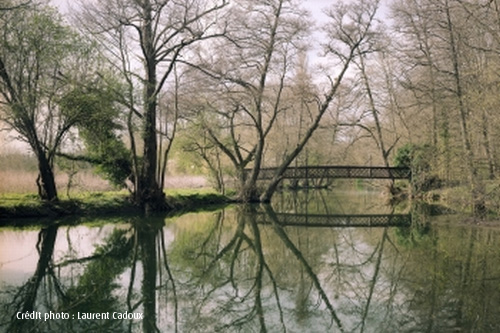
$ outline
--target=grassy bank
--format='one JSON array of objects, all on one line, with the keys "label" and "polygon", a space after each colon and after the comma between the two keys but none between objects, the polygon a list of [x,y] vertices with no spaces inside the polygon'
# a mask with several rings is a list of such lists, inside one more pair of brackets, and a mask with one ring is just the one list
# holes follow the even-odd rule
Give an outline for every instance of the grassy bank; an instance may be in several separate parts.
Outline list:
[{"label": "grassy bank", "polygon": [[[138,207],[134,206],[129,199],[129,193],[125,191],[105,191],[101,192],[82,192],[72,195],[71,198],[63,197],[56,203],[49,203],[40,201],[36,194],[0,194],[0,225],[8,225],[16,224],[15,219],[38,218],[54,218],[73,215],[90,216],[120,214],[130,214],[141,213]],[[198,189],[196,190],[174,190],[166,192],[166,200],[168,205],[172,211],[176,211],[195,210],[207,206],[224,204],[230,202],[227,197],[210,190]]]},{"label": "grassy bank", "polygon": [[[421,198],[428,203],[442,206],[454,211],[472,215],[472,205],[473,199],[469,186],[459,186],[445,187],[422,193]],[[498,218],[500,214],[500,185],[494,181],[483,182],[483,198],[487,213],[487,218]]]}]

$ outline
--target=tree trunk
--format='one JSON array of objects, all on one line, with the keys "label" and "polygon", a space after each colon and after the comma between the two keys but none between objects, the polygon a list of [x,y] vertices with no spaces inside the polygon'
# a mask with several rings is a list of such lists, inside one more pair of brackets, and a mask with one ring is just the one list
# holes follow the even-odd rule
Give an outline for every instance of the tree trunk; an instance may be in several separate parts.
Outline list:
[{"label": "tree trunk", "polygon": [[459,115],[459,119],[462,138],[462,143],[465,155],[465,164],[467,168],[469,185],[471,189],[472,199],[472,207],[474,215],[483,215],[485,210],[484,195],[484,190],[480,181],[478,178],[477,169],[474,162],[474,155],[470,138],[470,134],[468,128],[468,121],[467,117],[468,111],[465,104],[461,72],[459,62],[458,46],[455,39],[455,34],[448,1],[446,1],[446,20],[449,36],[450,50],[453,69],[452,73],[455,85],[455,93],[457,100]]},{"label": "tree trunk", "polygon": [[482,130],[483,144],[485,151],[488,163],[489,179],[493,180],[495,177],[495,163],[490,147],[490,139],[488,119],[488,115],[486,114],[486,110],[483,109],[482,114]]},{"label": "tree trunk", "polygon": [[[376,131],[375,135],[371,134],[377,145],[381,154],[385,167],[389,167],[390,165],[388,157],[391,150],[386,149],[383,134],[381,123],[379,117],[379,112],[375,103],[375,97],[374,97],[366,69],[364,58],[364,56],[358,48],[359,63],[359,67],[361,72],[362,79],[365,87],[370,109],[370,112],[374,120]],[[389,180],[389,191],[391,195],[394,193],[394,179]]]},{"label": "tree trunk", "polygon": [[46,156],[44,151],[40,147],[35,150],[37,155],[39,175],[38,174],[37,181],[38,191],[40,199],[46,201],[57,201],[58,197],[54,174],[50,162]]},{"label": "tree trunk", "polygon": [[157,305],[156,301],[157,295],[156,296],[157,266],[157,242],[156,242],[158,230],[154,225],[143,225],[137,230],[139,243],[140,243],[142,256],[141,258],[143,270],[143,277],[141,290],[143,299],[143,303],[144,319],[142,323],[143,332],[152,333],[160,332],[156,324],[157,317],[156,314],[156,309]]},{"label": "tree trunk", "polygon": [[136,201],[147,210],[153,210],[160,209],[164,204],[164,193],[159,187],[156,177],[157,159],[158,150],[157,145],[156,125],[157,107],[157,97],[156,93],[157,81],[157,63],[155,57],[154,40],[152,26],[152,7],[150,2],[146,1],[143,8],[144,20],[144,25],[142,29],[142,48],[145,60],[144,67],[146,74],[146,80],[144,90],[144,118],[143,139],[144,143],[143,160]]}]

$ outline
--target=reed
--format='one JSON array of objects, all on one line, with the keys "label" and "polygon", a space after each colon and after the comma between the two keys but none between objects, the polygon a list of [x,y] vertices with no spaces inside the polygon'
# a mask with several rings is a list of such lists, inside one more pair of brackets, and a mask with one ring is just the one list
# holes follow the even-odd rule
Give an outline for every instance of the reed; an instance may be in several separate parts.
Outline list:
[{"label": "reed", "polygon": [[[31,193],[37,193],[37,188],[36,184],[37,172],[35,171],[17,170],[0,170],[0,193],[18,193],[22,194]],[[94,174],[89,170],[84,170],[73,176],[72,183],[70,189],[70,193],[73,193],[83,191],[103,191],[112,190],[112,186],[105,180]],[[56,173],[56,185],[60,194],[66,194],[69,180],[69,175],[65,173]]]}]

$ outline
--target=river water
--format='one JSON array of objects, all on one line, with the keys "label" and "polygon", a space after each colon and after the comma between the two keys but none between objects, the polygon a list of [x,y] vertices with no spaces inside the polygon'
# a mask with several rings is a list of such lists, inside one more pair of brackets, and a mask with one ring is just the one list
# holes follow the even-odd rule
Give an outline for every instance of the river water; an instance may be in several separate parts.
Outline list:
[{"label": "river water", "polygon": [[438,215],[432,208],[405,204],[394,207],[386,205],[375,191],[311,191],[276,195],[271,206],[231,206],[207,212],[191,213],[175,216],[81,218],[77,221],[64,220],[50,227],[22,229],[0,228],[0,332],[416,332],[500,332],[500,230],[457,223],[463,218],[455,215]]}]

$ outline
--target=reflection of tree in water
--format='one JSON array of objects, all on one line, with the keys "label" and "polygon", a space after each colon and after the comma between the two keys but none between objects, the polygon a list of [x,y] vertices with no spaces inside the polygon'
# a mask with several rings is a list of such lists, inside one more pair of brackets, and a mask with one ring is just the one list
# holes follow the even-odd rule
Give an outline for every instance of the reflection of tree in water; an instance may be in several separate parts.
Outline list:
[{"label": "reflection of tree in water", "polygon": [[[119,310],[119,303],[118,298],[112,294],[118,287],[114,282],[116,276],[123,272],[129,263],[128,254],[131,245],[126,236],[126,231],[116,230],[106,239],[103,245],[97,246],[92,256],[67,260],[58,264],[53,264],[53,256],[57,233],[58,225],[54,224],[40,231],[37,246],[39,258],[36,270],[32,277],[18,289],[12,302],[8,307],[7,313],[12,316],[9,322],[9,331],[13,332],[30,330],[36,332],[59,331],[103,330],[107,332],[123,332],[119,321],[107,320],[51,320],[45,321],[43,316],[51,311],[55,313],[68,313],[70,317],[74,314],[77,319],[77,312],[92,313],[114,311]],[[70,266],[81,266],[86,264],[77,281],[69,280],[65,277],[61,277],[61,271]],[[17,312],[33,311],[41,313],[42,318],[34,320],[19,320],[16,316]]]},{"label": "reflection of tree in water", "polygon": [[[327,245],[327,250],[320,254],[322,260],[316,263],[304,254],[309,250],[301,245],[300,238],[294,241],[291,236],[293,228],[286,228],[282,226],[276,217],[273,226],[275,233],[290,252],[293,253],[300,266],[307,274],[324,306],[330,314],[335,330],[339,331],[343,330],[356,332],[375,331],[398,331],[402,323],[406,322],[411,315],[410,311],[405,307],[399,308],[399,298],[406,292],[398,290],[398,284],[404,271],[404,262],[406,258],[400,254],[388,228],[374,229],[365,229],[337,228],[333,230],[325,229],[314,233],[322,236],[316,240]],[[271,208],[267,207],[268,216],[273,217],[274,213]],[[329,239],[323,235],[329,231],[332,237]],[[306,228],[302,232],[307,233],[313,231]],[[315,314],[311,313],[311,319]]]},{"label": "reflection of tree in water", "polygon": [[[337,330],[342,326],[334,308],[313,267],[282,229],[277,231],[257,225],[254,213],[254,207],[250,206],[241,209],[236,215],[236,225],[230,223],[223,227],[224,214],[220,214],[217,222],[212,224],[209,230],[203,230],[195,235],[191,234],[189,239],[194,242],[177,243],[178,239],[173,243],[172,255],[176,263],[182,262],[182,268],[189,280],[183,285],[182,290],[191,290],[192,296],[196,295],[196,300],[182,306],[193,310],[189,314],[185,329],[190,332],[221,331],[234,332],[232,331],[259,330],[263,332],[276,332],[297,329],[297,322],[302,322],[302,329],[310,329],[311,318],[319,319],[321,323],[315,325],[323,329],[331,329],[333,324]],[[319,297],[319,303],[313,299],[316,293]],[[296,291],[298,283],[300,285],[298,294]],[[290,322],[290,315],[296,319]],[[323,310],[326,303],[327,313]]]},{"label": "reflection of tree in water", "polygon": [[489,229],[454,227],[447,226],[435,229],[423,240],[418,248],[411,248],[413,254],[407,264],[406,275],[413,277],[402,281],[401,285],[414,292],[408,297],[412,299],[411,306],[414,312],[414,322],[416,326],[427,332],[443,332],[460,330],[470,332],[495,332],[500,330],[500,324],[498,313],[500,306],[500,290],[498,282],[500,278],[500,269],[497,262],[500,257],[500,241],[497,234],[494,238],[490,236],[498,231]]},{"label": "reflection of tree in water", "polygon": [[401,301],[406,299],[405,288],[399,288],[399,284],[403,276],[405,269],[404,263],[407,259],[400,251],[391,235],[394,229],[386,228],[362,229],[347,229],[339,230],[338,238],[333,242],[330,251],[325,257],[325,265],[322,284],[335,291],[336,302],[341,310],[339,316],[349,322],[349,331],[356,332],[396,332],[408,329],[412,330],[412,325],[405,326],[412,313]]},{"label": "reflection of tree in water", "polygon": [[26,329],[34,321],[24,320],[16,320],[16,313],[20,312],[24,313],[34,311],[37,298],[42,282],[48,273],[48,279],[45,279],[45,283],[53,282],[54,289],[60,297],[64,297],[59,280],[54,273],[53,267],[51,266],[54,247],[58,228],[57,224],[41,229],[38,236],[38,240],[36,247],[39,254],[39,258],[36,269],[32,277],[18,289],[13,298],[12,302],[6,305],[3,314],[11,317],[10,321],[6,323],[2,319],[2,325],[8,325],[8,331],[13,332],[20,332]]},{"label": "reflection of tree in water", "polygon": [[[358,236],[364,232],[340,228],[333,234],[334,238],[326,241],[329,246],[326,257],[327,265],[319,263],[315,265],[317,274],[322,279],[315,280],[314,272],[309,271],[309,275],[327,309],[331,312],[331,317],[339,328],[343,320],[349,323],[349,330],[360,332],[372,329],[376,325],[381,330],[398,329],[398,324],[384,321],[384,316],[393,316],[405,322],[407,314],[403,311],[399,311],[398,306],[393,306],[398,291],[397,287],[400,271],[399,261],[403,259],[398,253],[397,247],[394,243],[387,228],[379,229],[368,237],[369,241]],[[278,217],[274,216],[274,229],[288,249],[297,254],[297,259],[302,262],[302,267],[308,267],[309,262],[299,255],[304,250],[299,237],[295,243],[290,240],[290,228],[286,233]],[[319,195],[321,200],[316,199],[311,202],[320,203],[324,206],[312,210],[330,213],[330,206],[327,201],[332,199]],[[383,263],[389,259],[386,249],[387,244],[394,249],[396,254],[389,265]],[[305,211],[298,209],[297,204],[300,200],[292,200],[295,211]],[[386,207],[384,212],[389,215],[393,214],[393,210],[385,211],[391,207]],[[273,217],[274,213],[272,209],[268,209],[268,216]],[[281,209],[287,206],[291,209],[290,201],[286,206],[281,201]],[[399,228],[402,233],[408,232],[409,228]],[[334,301],[339,309],[335,312]],[[300,297],[300,283],[297,297]]]},{"label": "reflection of tree in water", "polygon": [[313,284],[316,288],[319,294],[322,301],[323,301],[331,315],[332,321],[334,321],[337,327],[340,331],[344,331],[343,326],[339,317],[324,289],[317,275],[312,268],[299,249],[295,245],[291,240],[285,231],[280,225],[277,221],[279,220],[275,216],[274,212],[270,206],[265,206],[266,212],[275,222],[273,226],[276,233],[280,239],[285,245],[294,255],[301,264],[306,273],[311,280]]},{"label": "reflection of tree in water", "polygon": [[[116,228],[104,239],[103,244],[97,246],[89,257],[68,258],[57,264],[52,263],[58,227],[56,224],[40,230],[38,244],[39,260],[34,274],[24,285],[15,288],[13,300],[6,305],[0,321],[3,326],[7,326],[9,332],[21,332],[25,331],[40,332],[56,331],[61,332],[127,332],[138,331],[138,325],[142,325],[140,332],[159,332],[157,325],[157,296],[162,296],[175,306],[172,332],[177,330],[177,310],[175,296],[175,287],[166,256],[166,246],[163,231],[164,222],[163,218],[142,219],[127,229]],[[144,320],[140,321],[113,319],[112,312],[123,313],[142,312]],[[39,311],[43,314],[41,320],[20,320],[16,318],[16,312]],[[43,315],[49,311],[69,313],[71,320],[52,320],[44,321]],[[110,320],[78,320],[78,314],[110,313]],[[142,279],[140,293],[134,291],[134,283],[138,276]],[[69,247],[68,253],[77,254],[72,247],[70,231],[66,235]],[[169,283],[174,291],[173,300],[167,296]],[[123,288],[119,282],[129,280],[129,288]],[[76,277],[64,273],[75,271],[80,272]],[[141,263],[139,273],[137,269],[139,260]]]},{"label": "reflection of tree in water", "polygon": [[[119,312],[121,309],[120,299],[113,293],[120,287],[115,282],[116,278],[123,273],[130,263],[130,254],[132,247],[132,243],[127,230],[115,229],[105,240],[103,244],[96,247],[92,256],[85,258],[81,258],[62,263],[61,266],[79,263],[88,262],[78,280],[76,285],[69,287],[67,291],[68,300],[64,305],[64,309],[77,317],[78,312],[83,313],[92,313]],[[77,321],[73,321],[73,327],[80,329],[96,329],[120,332],[123,328],[121,321],[110,318],[107,320],[91,321],[93,320]]]},{"label": "reflection of tree in water", "polygon": [[[158,317],[157,293],[164,298],[163,310],[170,310],[169,302],[173,303],[173,327],[170,331],[177,331],[177,321],[178,313],[177,304],[176,285],[170,269],[167,257],[165,240],[163,231],[164,223],[164,219],[160,217],[156,218],[150,218],[140,221],[135,224],[135,234],[134,257],[131,274],[130,282],[127,295],[127,302],[129,311],[132,311],[142,304],[144,319],[142,322],[142,332],[161,332],[157,325]],[[140,258],[142,265],[142,278],[141,293],[138,295],[134,295],[133,287],[136,276],[136,267],[138,258]],[[168,292],[169,284],[171,287],[173,297],[169,297]],[[139,300],[135,303],[131,303],[134,298]]]},{"label": "reflection of tree in water", "polygon": [[[267,332],[269,328],[266,319],[265,307],[268,301],[273,298],[278,309],[280,325],[284,326],[283,315],[277,287],[275,283],[274,274],[271,270],[264,256],[260,231],[255,222],[250,220],[248,214],[237,214],[237,227],[231,239],[208,260],[200,278],[211,282],[212,287],[205,290],[205,296],[196,311],[201,315],[204,306],[215,306],[213,297],[217,298],[216,294],[223,294],[228,297],[215,309],[210,312],[219,321],[210,323],[218,330],[225,331],[232,331],[236,328],[247,327],[247,325],[258,326],[261,332]],[[191,321],[197,331],[206,330],[206,326],[196,326],[195,321]],[[264,290],[269,280],[272,285],[272,291]],[[221,222],[224,215],[219,215]],[[212,230],[222,230],[217,227]],[[216,235],[212,231],[209,235]],[[210,324],[205,319],[205,324]],[[203,243],[208,245],[207,240]],[[215,237],[220,239],[220,235]]]},{"label": "reflection of tree in water", "polygon": [[[12,292],[8,308],[0,316],[0,330],[6,329],[10,332],[64,332],[160,332],[255,331],[268,332],[313,331],[379,332],[415,331],[438,332],[463,328],[470,331],[498,331],[500,323],[496,311],[500,306],[498,280],[500,269],[496,264],[500,255],[500,240],[492,230],[464,228],[435,228],[402,232],[398,229],[310,228],[285,226],[273,218],[274,212],[270,206],[263,206],[272,222],[261,226],[257,221],[254,205],[210,214],[192,215],[192,225],[179,220],[165,228],[164,217],[139,219],[127,228],[117,227],[86,257],[77,257],[78,251],[67,250],[73,255],[56,264],[52,260],[58,227],[48,227],[41,230],[37,247],[40,255],[36,269],[30,279]],[[31,309],[38,311],[95,312],[100,311],[143,312],[143,321],[14,321],[13,314]],[[170,243],[166,241],[166,236],[175,236]],[[408,236],[420,232],[422,237]]]}]

